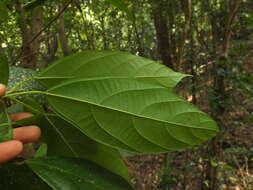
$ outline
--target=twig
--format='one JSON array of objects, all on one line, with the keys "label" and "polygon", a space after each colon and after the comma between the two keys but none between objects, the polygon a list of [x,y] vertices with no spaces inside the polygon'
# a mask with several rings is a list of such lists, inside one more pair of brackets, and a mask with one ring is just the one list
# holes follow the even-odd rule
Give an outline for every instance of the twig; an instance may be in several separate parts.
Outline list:
[{"label": "twig", "polygon": [[225,40],[223,46],[223,56],[227,57],[230,44],[230,42],[232,35],[232,30],[231,28],[235,20],[236,16],[237,13],[240,7],[242,1],[240,0],[236,0],[234,3],[234,5],[231,10],[229,16],[228,14],[228,18],[225,29]]},{"label": "twig", "polygon": [[240,174],[242,178],[242,180],[241,178],[244,187],[247,188],[247,181],[245,180],[246,176],[244,175],[243,170],[240,166],[239,162],[238,161],[234,155],[232,155],[232,158],[234,162],[238,168]]}]

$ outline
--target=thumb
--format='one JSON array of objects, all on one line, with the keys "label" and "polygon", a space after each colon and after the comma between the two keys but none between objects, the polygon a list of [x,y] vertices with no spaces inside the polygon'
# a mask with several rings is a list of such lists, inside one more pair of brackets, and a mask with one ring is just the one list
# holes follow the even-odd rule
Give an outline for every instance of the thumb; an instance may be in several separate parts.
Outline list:
[{"label": "thumb", "polygon": [[6,90],[6,86],[2,84],[0,84],[0,96],[3,96],[5,94]]}]

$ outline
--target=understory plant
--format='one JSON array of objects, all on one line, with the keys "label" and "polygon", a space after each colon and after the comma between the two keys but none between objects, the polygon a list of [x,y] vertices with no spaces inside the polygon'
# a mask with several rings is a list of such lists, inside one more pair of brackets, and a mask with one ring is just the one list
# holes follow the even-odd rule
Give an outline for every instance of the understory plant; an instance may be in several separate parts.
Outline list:
[{"label": "understory plant", "polygon": [[[180,150],[197,145],[215,136],[218,130],[216,123],[206,114],[190,103],[175,94],[173,89],[181,79],[188,76],[176,72],[157,62],[125,52],[111,51],[86,51],[62,58],[38,74],[24,69],[9,67],[6,59],[1,56],[0,67],[0,82],[8,85],[8,91],[5,96],[1,97],[0,128],[0,142],[12,139],[12,129],[25,124],[37,124],[41,129],[43,135],[36,152],[32,158],[18,158],[18,162],[12,161],[13,164],[26,165],[42,180],[53,189],[57,190],[100,189],[132,189],[131,181],[121,153],[126,152],[134,154],[156,154]],[[17,110],[33,112],[34,117],[16,122],[10,122],[9,113]]]}]

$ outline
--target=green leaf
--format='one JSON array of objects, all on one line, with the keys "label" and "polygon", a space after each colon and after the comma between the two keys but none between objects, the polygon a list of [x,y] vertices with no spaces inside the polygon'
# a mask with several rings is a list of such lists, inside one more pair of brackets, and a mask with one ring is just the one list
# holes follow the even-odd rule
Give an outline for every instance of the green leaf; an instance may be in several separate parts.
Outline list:
[{"label": "green leaf", "polygon": [[47,144],[42,144],[36,152],[34,157],[36,158],[41,157],[45,157],[47,154]]},{"label": "green leaf", "polygon": [[219,163],[217,161],[211,160],[210,162],[213,167],[215,167],[219,166]]},{"label": "green leaf", "polygon": [[7,85],[9,76],[9,67],[7,57],[3,56],[0,56],[0,84],[4,84]]},{"label": "green leaf", "polygon": [[118,8],[123,11],[127,13],[131,20],[132,18],[133,20],[133,17],[128,8],[127,5],[126,5],[124,0],[104,0],[106,1]]},{"label": "green leaf", "polygon": [[43,85],[50,89],[46,92],[47,98],[50,104],[56,113],[71,123],[86,135],[100,143],[117,148],[124,149],[131,152],[144,153],[156,153],[172,151],[196,145],[216,135],[218,129],[215,122],[204,113],[200,111],[194,106],[178,97],[171,90],[185,75],[175,72],[163,65],[153,61],[124,52],[100,51],[89,51],[76,54],[60,60],[41,73],[37,78]]},{"label": "green leaf", "polygon": [[24,112],[24,106],[20,104],[15,104],[11,105],[11,106],[7,108],[7,112],[10,114]]},{"label": "green leaf", "polygon": [[[0,142],[7,141],[12,139],[12,128],[11,121],[8,114],[6,109],[1,109],[0,112]],[[0,107],[3,107],[2,103],[0,99]]]},{"label": "green leaf", "polygon": [[31,117],[20,120],[12,123],[13,127],[17,127],[27,125],[33,125],[41,120],[42,116],[43,115],[38,114],[36,115],[35,115]]},{"label": "green leaf", "polygon": [[173,88],[180,80],[188,75],[181,74],[173,71],[167,67],[159,63],[142,57],[136,56],[126,52],[108,51],[86,51],[62,58],[42,72],[36,79],[47,88],[54,86],[64,81],[75,78],[87,78],[110,77],[124,77],[137,78],[145,80],[154,80],[169,88]]},{"label": "green leaf", "polygon": [[232,153],[245,154],[249,151],[248,150],[244,148],[236,147],[231,147],[233,148],[228,148],[223,151],[226,153]]},{"label": "green leaf", "polygon": [[45,112],[43,109],[33,98],[24,96],[26,97],[22,97],[22,100],[17,99],[13,97],[7,97],[11,100],[17,103],[17,104],[12,105],[9,109],[8,107],[8,113],[28,112],[32,113],[33,115],[32,117],[26,118],[12,123],[14,128],[15,127],[26,125],[32,125],[38,123],[41,119],[44,116]]},{"label": "green leaf", "polygon": [[194,106],[180,98],[167,88],[156,81],[152,81],[141,78],[137,79],[116,77],[101,77],[99,78],[89,78],[70,80],[48,90],[47,97],[49,103],[56,112],[79,128],[84,134],[97,141],[106,145],[127,150],[128,151],[143,153],[158,153],[172,151],[196,145],[211,138],[216,135],[218,129],[215,122],[206,114],[202,112]]},{"label": "green leaf", "polygon": [[44,110],[38,102],[34,99],[30,97],[24,97],[22,101],[16,100],[17,102],[22,104],[22,106],[23,104],[25,108],[24,111],[26,112],[30,112],[34,114],[42,114],[42,116],[45,112]]},{"label": "green leaf", "polygon": [[128,171],[118,151],[116,150],[94,141],[85,135],[69,123],[63,120],[57,116],[46,116],[46,120],[42,120],[38,125],[41,127],[43,136],[44,136],[48,145],[48,156],[60,156],[80,158],[84,158],[89,160],[114,173],[121,176],[130,182],[130,178],[128,172]]},{"label": "green leaf", "polygon": [[97,189],[106,190],[110,189],[111,190],[125,190],[132,189],[130,185],[125,181],[121,178],[88,161],[79,159],[72,159],[68,158],[68,159],[50,157],[48,158],[38,158],[25,161],[32,169],[35,173],[55,190],[82,190],[86,189],[93,190]]}]

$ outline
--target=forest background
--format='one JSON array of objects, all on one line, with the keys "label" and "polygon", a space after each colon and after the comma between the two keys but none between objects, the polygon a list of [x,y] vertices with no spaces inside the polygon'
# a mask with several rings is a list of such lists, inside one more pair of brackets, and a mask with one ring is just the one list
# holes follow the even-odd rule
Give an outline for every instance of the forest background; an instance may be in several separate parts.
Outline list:
[{"label": "forest background", "polygon": [[193,75],[185,79],[177,86],[176,91],[187,100],[195,104],[214,118],[218,123],[221,131],[217,137],[202,145],[182,151],[158,155],[144,155],[126,158],[126,162],[130,170],[136,189],[208,190],[224,189],[245,190],[253,190],[253,130],[252,126],[253,100],[253,0],[247,0],[126,0],[130,14],[127,14],[102,0],[57,0],[51,1],[41,0],[36,4],[31,4],[26,0],[0,0],[0,55],[5,53],[12,65],[38,70],[41,70],[60,58],[78,52],[86,50],[115,50],[128,51],[134,54],[159,61],[176,71]]}]

